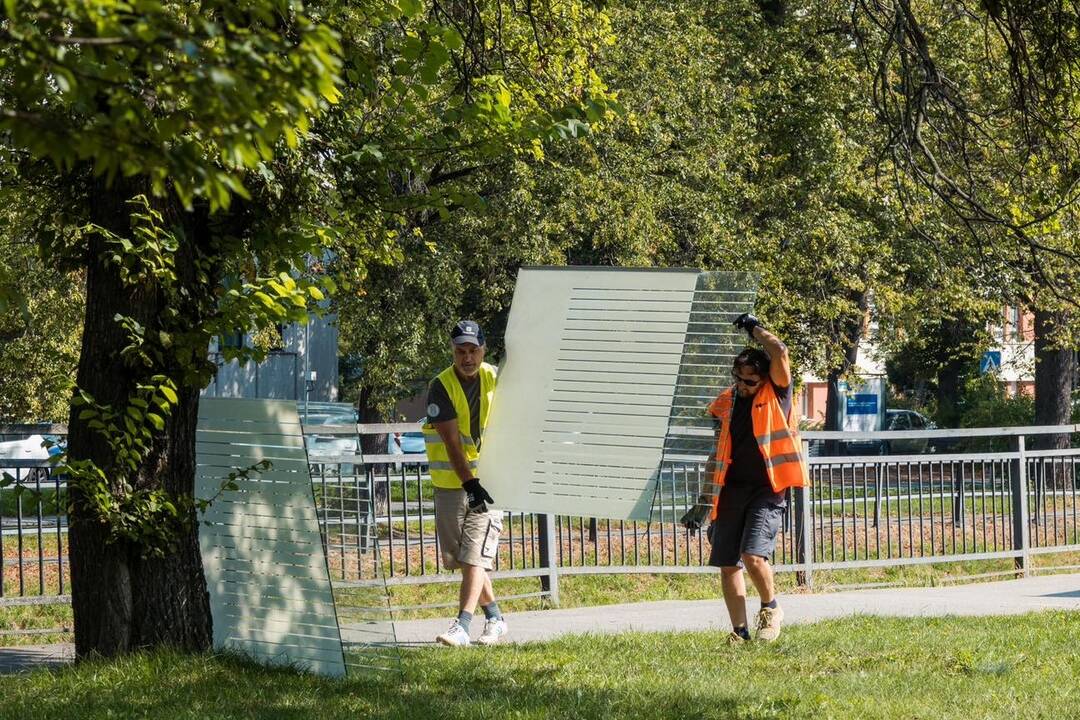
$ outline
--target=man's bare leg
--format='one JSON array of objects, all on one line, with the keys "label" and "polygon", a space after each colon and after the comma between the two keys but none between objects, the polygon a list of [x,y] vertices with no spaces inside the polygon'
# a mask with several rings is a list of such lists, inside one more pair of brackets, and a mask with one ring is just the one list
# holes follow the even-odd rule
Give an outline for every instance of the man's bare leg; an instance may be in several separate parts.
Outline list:
[{"label": "man's bare leg", "polygon": [[757,616],[757,640],[769,642],[775,641],[779,637],[784,616],[783,610],[776,602],[775,591],[772,568],[766,558],[754,555],[744,554],[742,560],[759,594],[761,601],[761,609]]},{"label": "man's bare leg", "polygon": [[437,636],[436,641],[442,644],[452,646],[466,646],[470,644],[469,633],[470,623],[478,601],[483,599],[485,604],[492,602],[493,598],[490,579],[486,571],[482,567],[461,563],[462,579],[459,589],[459,610],[458,617],[447,632]]},{"label": "man's bare leg", "polygon": [[741,558],[754,586],[758,593],[762,604],[768,604],[775,599],[774,575],[771,566],[766,558],[749,554],[743,554]]},{"label": "man's bare leg", "polygon": [[[463,611],[473,614],[478,602],[486,594],[493,599],[490,581],[486,571],[477,565],[461,564],[462,580],[459,592],[459,612]],[[485,604],[491,601],[489,598]]]},{"label": "man's bare leg", "polygon": [[733,628],[747,627],[746,602],[746,590],[742,570],[737,566],[724,566],[721,571],[723,596]]},{"label": "man's bare leg", "polygon": [[484,579],[484,583],[478,599],[479,604],[481,607],[486,606],[495,601],[495,598],[489,572],[483,572]]}]

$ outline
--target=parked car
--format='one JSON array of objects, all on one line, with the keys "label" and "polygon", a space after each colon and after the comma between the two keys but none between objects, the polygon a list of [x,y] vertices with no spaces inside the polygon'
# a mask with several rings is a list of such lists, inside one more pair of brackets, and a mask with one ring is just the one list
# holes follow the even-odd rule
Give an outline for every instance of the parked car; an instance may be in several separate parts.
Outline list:
[{"label": "parked car", "polygon": [[[897,409],[886,410],[885,429],[898,431],[907,430],[924,430],[937,428],[935,424],[923,415],[913,410]],[[882,454],[918,454],[933,451],[928,438],[921,438],[896,439],[885,441],[885,448]]]},{"label": "parked car", "polygon": [[305,436],[305,443],[310,458],[350,456],[359,454],[359,445],[355,434],[319,434],[315,427],[319,425],[355,425],[357,418],[356,408],[348,403],[310,402],[305,406],[302,402],[299,409],[306,427]]},{"label": "parked car", "polygon": [[[848,455],[897,454],[918,454],[935,451],[935,446],[930,443],[929,438],[905,438],[901,439],[851,441],[844,444],[845,451]],[[901,409],[886,409],[883,430],[898,431],[935,429],[936,425],[929,418],[913,410]]]},{"label": "parked car", "polygon": [[427,419],[423,418],[416,422],[417,430],[403,433],[393,433],[388,435],[388,453],[398,455],[422,454],[426,452],[424,438],[423,434],[420,428]]},{"label": "parked car", "polygon": [[32,476],[33,469],[4,467],[4,459],[38,462],[45,466],[49,457],[60,454],[63,448],[63,438],[51,435],[47,436],[36,434],[24,439],[0,442],[0,479],[6,474],[13,479],[18,478],[24,481]]}]

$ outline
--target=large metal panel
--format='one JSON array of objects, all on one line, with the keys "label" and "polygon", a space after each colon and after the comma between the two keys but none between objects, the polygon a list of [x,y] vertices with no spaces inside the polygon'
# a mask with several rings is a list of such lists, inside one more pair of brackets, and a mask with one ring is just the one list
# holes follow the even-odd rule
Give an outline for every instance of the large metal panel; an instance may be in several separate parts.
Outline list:
[{"label": "large metal panel", "polygon": [[[215,648],[237,651],[273,664],[301,667],[320,674],[344,676],[345,662],[324,549],[315,513],[315,502],[302,444],[297,442],[300,425],[295,402],[204,398],[200,401],[196,493],[201,498],[218,496],[231,464],[239,472],[263,458],[271,458],[275,468],[240,481],[244,492],[225,491],[201,516],[200,540],[212,611]],[[283,472],[279,467],[287,464],[295,472]]]},{"label": "large metal panel", "polygon": [[[667,454],[698,454],[711,443],[710,435],[693,432],[713,427],[705,410],[718,391],[730,383],[731,360],[745,345],[745,337],[730,324],[735,315],[752,310],[757,278],[745,274],[674,270],[575,268],[524,268],[520,271],[506,331],[506,357],[502,360],[491,420],[482,445],[479,473],[501,509],[620,519],[654,519],[657,507],[672,512],[672,502],[656,503]],[[710,491],[698,478],[699,490]]]}]

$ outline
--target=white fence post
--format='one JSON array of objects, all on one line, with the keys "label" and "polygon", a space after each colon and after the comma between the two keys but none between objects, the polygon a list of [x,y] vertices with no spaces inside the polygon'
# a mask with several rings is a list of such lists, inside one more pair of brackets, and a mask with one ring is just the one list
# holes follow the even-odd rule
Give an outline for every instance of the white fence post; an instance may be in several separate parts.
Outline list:
[{"label": "white fence post", "polygon": [[559,589],[558,556],[556,545],[555,516],[550,514],[542,514],[536,516],[539,521],[539,546],[541,567],[546,568],[548,572],[541,576],[542,589],[548,593],[550,601],[554,607],[558,607],[560,603]]},{"label": "white fence post", "polygon": [[1014,549],[1019,552],[1014,562],[1019,576],[1026,577],[1030,570],[1030,534],[1028,504],[1028,486],[1026,445],[1024,436],[1020,434],[1017,438],[1017,448],[1018,452],[1017,469],[1013,479],[1012,492],[1013,543]]},{"label": "white fence post", "polygon": [[[812,573],[813,558],[812,535],[811,487],[802,488],[796,488],[794,494],[795,505],[795,531],[796,555],[795,560],[803,568],[796,572],[797,585],[811,590],[813,586]],[[802,447],[804,460],[809,458],[809,444],[808,440],[803,440]]]}]

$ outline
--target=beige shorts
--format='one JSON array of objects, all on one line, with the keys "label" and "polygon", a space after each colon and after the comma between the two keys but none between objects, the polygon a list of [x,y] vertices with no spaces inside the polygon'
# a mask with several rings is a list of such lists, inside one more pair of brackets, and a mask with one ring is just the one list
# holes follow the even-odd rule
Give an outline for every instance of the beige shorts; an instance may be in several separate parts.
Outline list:
[{"label": "beige shorts", "polygon": [[502,512],[491,508],[488,512],[479,512],[468,509],[466,494],[463,489],[447,489],[435,487],[434,492],[437,534],[443,565],[449,569],[457,569],[463,564],[478,566],[486,570],[491,570],[497,553],[502,527]]}]

